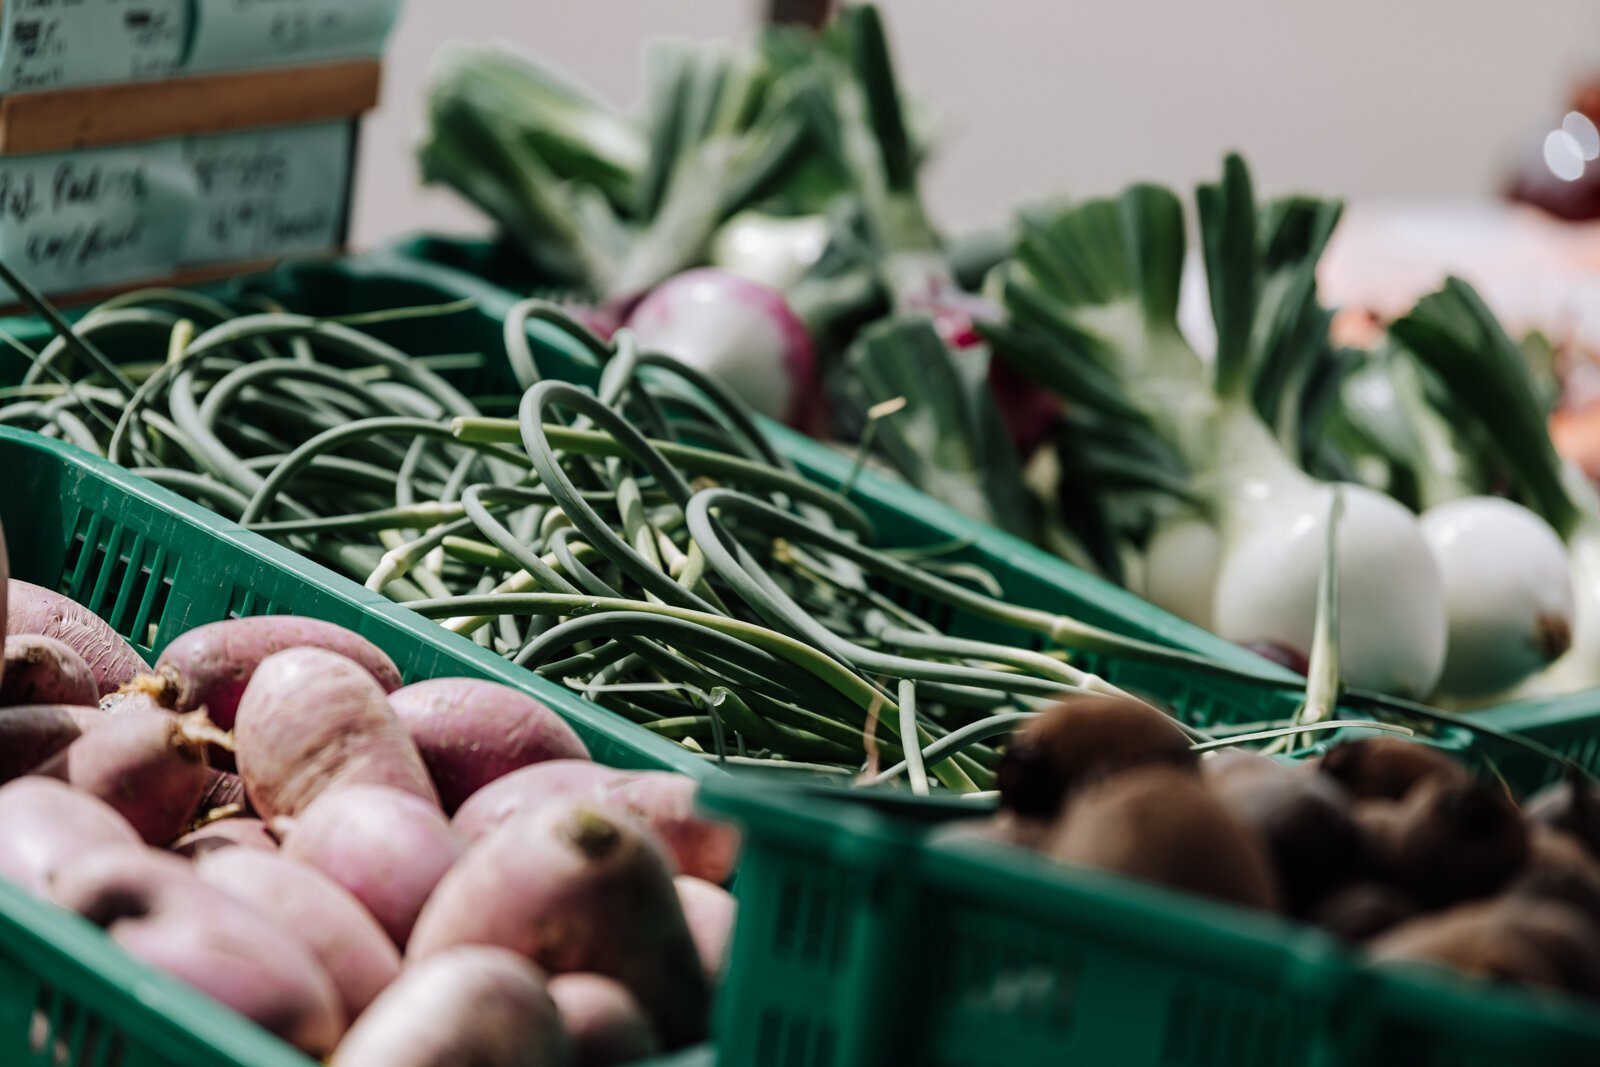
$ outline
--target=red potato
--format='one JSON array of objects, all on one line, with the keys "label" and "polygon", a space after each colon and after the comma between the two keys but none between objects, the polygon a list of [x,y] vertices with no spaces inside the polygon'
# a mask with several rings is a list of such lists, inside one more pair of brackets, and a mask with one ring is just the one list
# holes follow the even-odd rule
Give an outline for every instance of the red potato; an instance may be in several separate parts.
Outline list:
[{"label": "red potato", "polygon": [[220,736],[201,711],[183,716],[142,711],[111,719],[75,741],[66,753],[67,780],[76,788],[106,802],[124,816],[150,845],[166,845],[181,835],[196,812],[211,773],[206,761],[206,748]]},{"label": "red potato", "polygon": [[227,620],[202,626],[178,637],[163,652],[156,667],[154,680],[145,679],[163,705],[183,713],[205,706],[212,720],[225,729],[233,728],[238,705],[256,669],[273,654],[296,648],[318,648],[342,656],[363,668],[386,694],[402,686],[401,674],[391,659],[368,640],[344,628],[321,620],[288,616],[265,616]]},{"label": "red potato", "polygon": [[455,814],[452,825],[468,841],[476,840],[515,815],[532,809],[548,801],[577,798],[597,799],[601,787],[623,777],[623,772],[585,760],[558,760],[538,764],[516,771],[488,785],[468,799]]},{"label": "red potato", "polygon": [[68,707],[47,705],[0,708],[0,784],[33,773],[47,773],[57,777],[56,767],[46,767],[84,733],[77,716]]},{"label": "red potato", "polygon": [[102,927],[130,954],[213,998],[314,1057],[328,1054],[341,1037],[346,1023],[334,984],[297,934],[200,879],[189,864],[175,856],[145,848],[113,847],[97,850],[62,868],[52,882],[51,899]]},{"label": "red potato", "polygon": [[413,794],[436,806],[439,800],[414,743],[387,703],[382,688],[362,665],[335,653],[315,648],[298,648],[272,655],[258,665],[239,703],[235,726],[236,760],[252,806],[270,826],[275,817],[298,815],[325,790],[341,785],[364,784],[390,786]]},{"label": "red potato", "polygon": [[329,1062],[331,1067],[569,1067],[573,1062],[570,1045],[541,973],[527,960],[503,949],[478,946],[457,948],[409,965],[350,1031]]},{"label": "red potato", "polygon": [[303,940],[336,986],[347,1019],[355,1020],[400,973],[400,956],[390,938],[363,906],[347,891],[311,867],[276,854],[244,848],[228,848],[210,852],[197,859],[195,868],[201,879],[294,932]]},{"label": "red potato", "polygon": [[572,728],[544,704],[519,690],[483,679],[449,678],[420,682],[393,692],[388,700],[419,749],[447,813],[454,813],[469,797],[488,784],[523,767],[552,760],[589,759],[589,752]]},{"label": "red potato", "polygon": [[718,885],[687,875],[678,875],[673,882],[689,928],[698,950],[708,979],[715,985],[725,968],[728,948],[736,921],[737,902],[730,893]]},{"label": "red potato", "polygon": [[555,1003],[575,1054],[575,1067],[621,1067],[658,1054],[660,1050],[654,1034],[638,1003],[625,987],[610,978],[591,973],[574,973],[554,976],[548,983],[548,991]]},{"label": "red potato", "polygon": [[510,820],[478,841],[444,878],[420,915],[408,952],[420,960],[462,943],[497,945],[522,953],[549,973],[594,972],[620,981],[637,999],[666,1048],[675,1049],[705,1038],[711,992],[660,846],[633,821],[587,802],[566,801],[547,805]]},{"label": "red potato", "polygon": [[702,817],[693,809],[697,785],[693,778],[668,772],[642,772],[627,775],[605,784],[601,791],[602,798],[644,822],[664,843],[679,872],[717,884],[725,883],[735,870],[740,844],[739,834],[731,826]]},{"label": "red potato", "polygon": [[50,637],[28,634],[11,634],[4,647],[5,667],[0,682],[0,706],[45,705],[76,705],[94,707],[100,699],[99,686],[92,671],[82,657],[65,643]]},{"label": "red potato", "polygon": [[103,802],[52,778],[26,777],[0,787],[0,876],[42,896],[58,866],[100,846],[141,844],[138,833],[122,816]]},{"label": "red potato", "polygon": [[368,909],[397,945],[404,949],[423,905],[441,879],[465,852],[465,844],[434,805],[399,790],[380,786],[353,785],[324,793],[297,818],[274,825],[282,837],[284,854],[312,866],[347,890]]},{"label": "red potato", "polygon": [[261,820],[250,818],[228,818],[209,823],[186,834],[173,844],[171,850],[179,855],[194,859],[214,851],[236,847],[274,853],[278,851],[278,843]]},{"label": "red potato", "polygon": [[40,635],[60,640],[80,656],[93,673],[100,697],[110,694],[149,668],[132,646],[96,615],[61,594],[13,578],[8,581],[7,633]]}]

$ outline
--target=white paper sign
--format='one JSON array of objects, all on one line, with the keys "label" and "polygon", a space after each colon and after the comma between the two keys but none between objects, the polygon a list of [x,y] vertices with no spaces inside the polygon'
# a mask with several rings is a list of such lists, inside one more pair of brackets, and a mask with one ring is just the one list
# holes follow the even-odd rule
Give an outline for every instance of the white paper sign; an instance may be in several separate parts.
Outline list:
[{"label": "white paper sign", "polygon": [[163,77],[176,73],[183,59],[188,33],[189,0],[5,0],[0,7],[0,93]]},{"label": "white paper sign", "polygon": [[196,18],[192,47],[185,64],[189,72],[209,72],[288,63],[304,63],[381,55],[403,0],[195,0]]},{"label": "white paper sign", "polygon": [[346,121],[311,126],[210,136],[188,142],[185,153],[197,181],[198,203],[183,246],[184,265],[244,260],[328,249],[340,243],[350,169],[352,126]]},{"label": "white paper sign", "polygon": [[194,173],[186,163],[180,140],[155,144],[38,156],[0,157],[0,256],[37,288],[47,293],[70,292],[142,277],[159,277],[177,270],[184,233],[181,221],[191,216],[196,193]]}]

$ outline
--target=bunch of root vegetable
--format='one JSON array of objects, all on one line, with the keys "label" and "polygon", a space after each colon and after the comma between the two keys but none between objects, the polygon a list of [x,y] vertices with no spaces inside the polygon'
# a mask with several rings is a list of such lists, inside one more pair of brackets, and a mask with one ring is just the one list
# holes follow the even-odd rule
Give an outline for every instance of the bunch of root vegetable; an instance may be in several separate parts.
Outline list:
[{"label": "bunch of root vegetable", "polygon": [[1083,697],[1065,702],[1018,731],[999,770],[1001,810],[987,821],[957,827],[951,837],[1025,847],[1062,863],[1104,870],[1247,908],[1283,914],[1315,924],[1385,963],[1429,963],[1487,979],[1592,997],[1600,994],[1600,797],[1589,780],[1564,781],[1518,806],[1503,784],[1485,782],[1441,748],[1389,735],[1336,744],[1318,759],[1292,764],[1236,749],[1197,754],[1181,730],[1143,705],[1107,697]]},{"label": "bunch of root vegetable", "polygon": [[472,678],[435,679],[406,686],[390,657],[358,635],[318,620],[266,616],[205,625],[172,642],[153,669],[93,613],[50,591],[11,580],[0,696],[0,876],[101,926],[123,950],[214,998],[307,1053],[349,1067],[430,1067],[460,1064],[616,1065],[704,1039],[712,990],[733,921],[733,898],[719,885],[730,877],[739,842],[732,830],[694,815],[692,778],[656,772],[623,772],[592,763],[580,738],[546,706],[516,689]]}]

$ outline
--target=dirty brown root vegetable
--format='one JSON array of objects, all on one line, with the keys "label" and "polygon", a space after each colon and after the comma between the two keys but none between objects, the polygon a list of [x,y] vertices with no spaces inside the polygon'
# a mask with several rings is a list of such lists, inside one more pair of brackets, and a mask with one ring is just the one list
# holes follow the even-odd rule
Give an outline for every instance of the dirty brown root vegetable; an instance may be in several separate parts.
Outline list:
[{"label": "dirty brown root vegetable", "polygon": [[202,711],[183,716],[143,712],[115,717],[75,741],[66,753],[67,779],[72,786],[109,804],[127,819],[150,845],[166,845],[181,835],[196,812],[211,773],[205,759],[207,747],[221,736]]},{"label": "dirty brown root vegetable", "polygon": [[1505,889],[1505,896],[1551,900],[1566,904],[1582,912],[1594,921],[1600,922],[1600,862],[1574,836],[1544,825],[1536,824],[1530,827],[1528,860]]},{"label": "dirty brown root vegetable", "polygon": [[1600,787],[1586,779],[1573,780],[1569,778],[1542,791],[1527,800],[1523,807],[1525,817],[1532,823],[1548,826],[1572,835],[1594,855],[1600,858]]},{"label": "dirty brown root vegetable", "polygon": [[173,844],[171,851],[194,860],[212,851],[236,847],[277,853],[279,847],[277,841],[262,821],[252,818],[228,818],[211,822],[186,834]]},{"label": "dirty brown root vegetable", "polygon": [[1308,915],[1310,922],[1347,942],[1365,942],[1419,915],[1420,909],[1418,903],[1399,888],[1383,883],[1364,881],[1351,883],[1335,890],[1318,902]]},{"label": "dirty brown root vegetable", "polygon": [[1378,799],[1396,801],[1404,799],[1413,788],[1425,781],[1438,778],[1450,783],[1465,783],[1472,780],[1472,775],[1465,766],[1441,750],[1421,743],[1390,737],[1376,737],[1347,742],[1330,749],[1317,764],[1321,772],[1334,778],[1357,800]]},{"label": "dirty brown root vegetable", "polygon": [[0,679],[0,706],[45,705],[74,705],[95,707],[100,698],[98,683],[88,665],[78,653],[61,641],[41,635],[10,634],[4,646],[5,672]]},{"label": "dirty brown root vegetable", "polygon": [[235,724],[236,761],[253,808],[270,825],[275,817],[298,815],[324,791],[340,785],[366,784],[393,787],[413,794],[436,806],[439,801],[416,747],[388,705],[383,690],[364,667],[340,655],[317,648],[296,648],[267,657],[256,669],[240,701]]},{"label": "dirty brown root vegetable", "polygon": [[467,841],[475,840],[514,816],[553,801],[578,798],[597,798],[602,787],[622,777],[624,773],[587,760],[556,760],[523,768],[489,784],[468,799],[455,814],[451,824]]},{"label": "dirty brown root vegetable", "polygon": [[386,694],[401,688],[401,673],[390,658],[368,640],[340,626],[316,619],[287,616],[261,616],[220,621],[196,628],[178,637],[162,652],[152,677],[142,678],[139,683],[163,705],[181,713],[205,707],[213,721],[224,729],[232,729],[239,702],[256,669],[273,654],[295,648],[316,648],[340,655],[363,668]]},{"label": "dirty brown root vegetable", "polygon": [[1459,905],[1451,910],[1411,920],[1370,943],[1373,958],[1381,963],[1418,962],[1441,964],[1469,975],[1559,990],[1592,997],[1600,990],[1600,928],[1572,908],[1554,902],[1522,900],[1514,902],[1491,901]]},{"label": "dirty brown root vegetable", "polygon": [[295,933],[305,942],[337,988],[347,1020],[355,1020],[400,973],[400,955],[391,940],[366,909],[348,892],[312,868],[274,853],[242,848],[215,850],[199,858],[194,867],[200,878]]},{"label": "dirty brown root vegetable", "polygon": [[737,904],[734,896],[720,886],[689,875],[679,875],[673,880],[685,918],[700,955],[708,979],[715,985],[726,966],[727,953],[735,923]]},{"label": "dirty brown root vegetable", "polygon": [[510,820],[480,839],[442,880],[420,915],[409,949],[411,957],[424,959],[458,944],[490,944],[518,951],[552,974],[591,972],[611,977],[626,986],[640,1004],[666,1049],[676,1049],[706,1037],[711,991],[663,854],[647,833],[626,818],[579,800],[545,806]]},{"label": "dirty brown root vegetable", "polygon": [[1401,802],[1371,801],[1355,806],[1355,815],[1366,842],[1366,851],[1375,873],[1394,882],[1426,904],[1443,904],[1488,895],[1507,883],[1522,866],[1528,856],[1528,831],[1517,809],[1500,789],[1472,780],[1453,782],[1441,775],[1424,780]]},{"label": "dirty brown root vegetable", "polygon": [[1049,818],[1056,814],[1069,793],[1122,770],[1152,764],[1184,768],[1193,767],[1198,759],[1187,736],[1171,718],[1149,706],[1129,699],[1107,696],[1077,696],[1061,702],[1017,730],[1008,741],[997,774],[1002,807],[1025,817]]},{"label": "dirty brown root vegetable", "polygon": [[343,1032],[345,1021],[335,986],[297,934],[201,880],[190,865],[178,857],[143,847],[101,848],[61,868],[52,881],[50,898],[106,930],[131,955],[223,1003],[308,1054],[320,1057],[331,1051]]},{"label": "dirty brown root vegetable", "polygon": [[1214,758],[1202,762],[1206,782],[1233,815],[1257,831],[1269,847],[1290,910],[1299,914],[1358,869],[1363,861],[1363,836],[1352,814],[1350,798],[1341,785],[1327,775],[1302,773],[1261,756],[1258,763],[1232,758],[1213,768]]},{"label": "dirty brown root vegetable", "polygon": [[99,695],[106,696],[148,669],[148,665],[119,634],[92,612],[59,593],[13,578],[8,581],[6,633],[41,635],[59,640],[73,650],[89,667],[96,681]]},{"label": "dirty brown root vegetable", "polygon": [[1282,897],[1266,843],[1259,833],[1234,816],[1206,785],[1201,776],[1177,767],[1156,765],[1129,770],[1089,786],[1072,799],[1046,851],[1060,861],[1105,870],[1233,904],[1270,911],[1280,910]]},{"label": "dirty brown root vegetable", "polygon": [[372,914],[398,947],[405,949],[423,905],[448,870],[461,858],[466,845],[436,806],[409,793],[383,786],[349,785],[322,794],[296,818],[280,820],[272,825],[283,841],[283,854],[313,867],[352,894]]},{"label": "dirty brown root vegetable", "polygon": [[334,1067],[573,1067],[572,1050],[542,975],[528,960],[502,948],[464,945],[411,964],[354,1025],[329,1062]]},{"label": "dirty brown root vegetable", "polygon": [[488,784],[526,766],[562,759],[589,760],[588,750],[570,726],[543,703],[511,687],[481,679],[449,678],[419,682],[391,693],[388,701],[416,744],[447,813],[453,814],[467,799]]},{"label": "dirty brown root vegetable", "polygon": [[30,773],[50,773],[57,778],[61,775],[44,766],[62,753],[83,734],[78,717],[67,706],[19,706],[0,708],[0,785]]},{"label": "dirty brown root vegetable", "polygon": [[637,1002],[623,985],[598,974],[572,973],[554,976],[548,983],[548,990],[555,1003],[572,1046],[575,1067],[620,1067],[657,1055],[659,1048],[654,1033]]}]

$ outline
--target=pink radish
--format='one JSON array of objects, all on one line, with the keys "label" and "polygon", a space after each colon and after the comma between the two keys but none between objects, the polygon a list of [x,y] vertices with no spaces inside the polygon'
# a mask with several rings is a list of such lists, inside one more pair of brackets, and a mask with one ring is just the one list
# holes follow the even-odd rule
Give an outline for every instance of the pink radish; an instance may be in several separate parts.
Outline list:
[{"label": "pink radish", "polygon": [[443,876],[463,854],[464,843],[435,806],[407,792],[380,786],[352,785],[323,793],[296,818],[276,822],[285,855],[314,867],[346,889],[372,913],[398,947],[405,948],[421,908]]},{"label": "pink radish", "polygon": [[178,837],[195,814],[211,773],[205,759],[207,746],[222,736],[201,711],[184,716],[144,712],[113,718],[75,741],[66,753],[67,780],[78,789],[106,802],[129,820],[149,845],[166,845]]},{"label": "pink radish", "polygon": [[449,678],[420,682],[391,693],[388,701],[418,747],[447,813],[454,813],[465,800],[487,784],[525,766],[560,759],[589,759],[588,751],[571,727],[541,702],[520,691],[491,681],[466,678]]},{"label": "pink radish", "polygon": [[549,992],[556,1005],[573,1046],[577,1067],[619,1067],[657,1055],[659,1048],[654,1033],[637,1002],[627,988],[612,979],[593,973],[572,973],[554,976],[548,983]]},{"label": "pink radish", "polygon": [[408,952],[420,959],[460,944],[495,944],[521,953],[552,974],[593,971],[621,982],[635,996],[667,1048],[674,1049],[705,1038],[710,992],[664,856],[648,834],[631,822],[588,803],[570,801],[546,805],[508,821],[477,842],[441,881],[419,917]]},{"label": "pink radish", "polygon": [[415,745],[387,703],[383,689],[363,666],[336,653],[314,648],[298,648],[268,656],[256,669],[239,703],[235,728],[236,759],[253,808],[270,824],[275,817],[300,813],[321,793],[337,785],[360,784],[384,785],[407,791],[437,806],[438,798]]},{"label": "pink radish", "polygon": [[0,788],[0,875],[37,894],[44,894],[57,867],[103,845],[140,845],[139,833],[118,813],[103,802],[52,778],[23,777]]},{"label": "pink radish", "polygon": [[335,986],[297,934],[201,880],[186,861],[152,849],[121,847],[101,848],[62,868],[52,883],[51,898],[102,927],[130,954],[221,1002],[314,1057],[328,1054],[342,1035],[345,1019]]},{"label": "pink radish", "polygon": [[572,1063],[570,1046],[540,971],[526,960],[503,949],[477,946],[452,949],[419,963],[411,963],[352,1028],[329,1062],[331,1067],[569,1067]]},{"label": "pink radish", "polygon": [[340,626],[314,619],[285,616],[265,616],[225,620],[203,626],[179,636],[164,650],[156,666],[155,679],[143,679],[141,684],[149,686],[163,705],[180,712],[205,707],[213,721],[225,730],[233,727],[238,704],[256,669],[272,654],[295,648],[320,648],[340,655],[362,666],[387,694],[402,686],[401,674],[391,659],[368,640]]},{"label": "pink radish", "polygon": [[739,835],[731,826],[702,817],[694,811],[695,781],[687,776],[665,772],[640,772],[626,775],[605,784],[601,791],[602,798],[638,818],[660,837],[681,873],[719,884],[730,878],[736,863],[739,847]]},{"label": "pink radish", "polygon": [[100,699],[99,688],[93,673],[80,655],[60,640],[39,635],[11,634],[5,645],[5,669],[0,685],[0,706],[60,704],[94,707]]},{"label": "pink radish", "polygon": [[384,931],[354,896],[312,868],[274,853],[243,848],[215,850],[197,858],[195,868],[201,879],[294,932],[307,944],[338,990],[347,1019],[354,1020],[400,973],[400,955]]},{"label": "pink radish", "polygon": [[109,695],[149,667],[130,644],[98,616],[66,597],[47,589],[13,578],[8,581],[7,633],[41,635],[59,640],[75,651],[93,672],[100,696]]},{"label": "pink radish", "polygon": [[624,776],[622,772],[585,760],[555,760],[521,769],[491,783],[469,798],[456,813],[452,825],[467,841],[475,840],[513,816],[549,801],[577,797],[597,798],[602,787]]},{"label": "pink radish", "polygon": [[685,917],[693,936],[708,978],[715,983],[725,967],[728,948],[734,927],[737,905],[733,896],[720,886],[686,875],[679,875],[674,882]]}]

